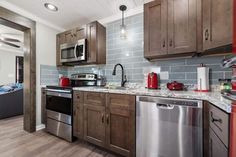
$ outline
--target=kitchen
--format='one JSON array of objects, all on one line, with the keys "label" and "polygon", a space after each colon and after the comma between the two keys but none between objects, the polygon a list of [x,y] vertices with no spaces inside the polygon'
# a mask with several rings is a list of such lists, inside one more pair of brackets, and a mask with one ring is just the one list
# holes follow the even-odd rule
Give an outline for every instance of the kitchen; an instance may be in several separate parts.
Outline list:
[{"label": "kitchen", "polygon": [[[232,57],[232,22],[231,18],[233,10],[233,0],[216,1],[186,0],[173,2],[156,0],[152,2],[145,2],[143,11],[133,11],[133,14],[128,16],[129,10],[129,5],[121,6],[123,3],[116,4],[117,16],[110,20],[106,18],[93,22],[92,21],[67,27],[64,31],[59,31],[55,36],[54,51],[48,52],[45,47],[45,57],[37,67],[37,90],[36,94],[38,99],[42,99],[37,105],[37,128],[45,128],[40,122],[47,125],[45,131],[70,141],[82,141],[90,143],[97,148],[116,155],[129,156],[215,156],[234,156],[234,132],[235,124],[231,121],[234,117],[234,107],[226,97],[233,97],[230,92],[225,93],[223,98],[220,92],[219,78],[223,83],[222,88],[227,88],[231,83],[228,79],[233,79],[232,68],[222,68],[222,61]],[[47,55],[54,60],[52,64],[46,63]],[[54,58],[48,54],[54,52]],[[35,36],[42,36],[42,31]],[[171,91],[176,89],[188,91]],[[63,8],[58,7],[58,13]],[[66,87],[58,87],[59,84]],[[69,84],[75,87],[67,87]]]}]

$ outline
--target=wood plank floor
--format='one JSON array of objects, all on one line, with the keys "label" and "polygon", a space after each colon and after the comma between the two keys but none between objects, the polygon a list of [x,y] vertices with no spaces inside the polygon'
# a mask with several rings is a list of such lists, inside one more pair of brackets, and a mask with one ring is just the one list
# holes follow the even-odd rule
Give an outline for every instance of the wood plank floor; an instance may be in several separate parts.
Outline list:
[{"label": "wood plank floor", "polygon": [[73,143],[69,143],[56,137],[49,134],[43,131],[42,130],[31,134],[23,131],[23,117],[15,117],[10,119],[0,120],[0,157],[118,157],[108,153],[92,145],[77,141]]}]

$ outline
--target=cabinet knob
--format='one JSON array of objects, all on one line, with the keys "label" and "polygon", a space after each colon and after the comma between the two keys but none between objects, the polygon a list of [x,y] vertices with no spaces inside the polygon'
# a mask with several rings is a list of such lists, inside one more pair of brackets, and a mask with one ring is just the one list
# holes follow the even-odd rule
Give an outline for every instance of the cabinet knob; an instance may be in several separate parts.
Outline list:
[{"label": "cabinet knob", "polygon": [[108,125],[109,123],[109,114],[107,114],[106,119]]},{"label": "cabinet knob", "polygon": [[104,123],[104,114],[102,114],[102,123]]},{"label": "cabinet knob", "polygon": [[165,39],[163,42],[163,49],[165,46]]}]

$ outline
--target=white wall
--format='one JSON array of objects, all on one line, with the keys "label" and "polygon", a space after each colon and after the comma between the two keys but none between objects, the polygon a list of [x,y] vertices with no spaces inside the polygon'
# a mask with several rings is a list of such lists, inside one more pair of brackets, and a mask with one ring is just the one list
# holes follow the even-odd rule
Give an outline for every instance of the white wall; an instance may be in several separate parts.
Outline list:
[{"label": "white wall", "polygon": [[39,23],[37,21],[36,26],[36,126],[37,124],[38,128],[41,123],[41,95],[40,76],[40,66],[41,64],[48,65],[56,65],[56,34],[59,33],[58,31],[47,26]]},{"label": "white wall", "polygon": [[9,51],[3,50],[0,49],[0,85],[3,85],[11,83],[15,83],[15,68],[16,56],[23,56],[23,53],[18,53],[13,51]]}]

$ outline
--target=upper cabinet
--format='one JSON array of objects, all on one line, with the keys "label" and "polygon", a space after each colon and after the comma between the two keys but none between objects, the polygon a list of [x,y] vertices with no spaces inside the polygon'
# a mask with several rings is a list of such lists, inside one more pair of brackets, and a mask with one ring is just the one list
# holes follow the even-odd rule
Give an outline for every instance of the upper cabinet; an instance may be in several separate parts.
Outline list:
[{"label": "upper cabinet", "polygon": [[197,17],[197,1],[199,0],[168,0],[168,50],[168,54],[177,54],[185,52],[192,52],[196,51],[196,43],[197,37],[196,39]]},{"label": "upper cabinet", "polygon": [[185,52],[192,52],[196,51],[196,28],[197,24],[196,20],[197,16],[197,9],[196,5],[198,0],[157,0],[152,2],[151,2],[144,5],[144,49],[145,53],[144,54],[146,58],[151,59],[168,56],[170,54],[177,54]]},{"label": "upper cabinet", "polygon": [[167,26],[167,2],[166,0],[160,1],[162,0],[158,0],[151,2],[144,5],[144,49],[145,53],[144,54],[146,58],[149,58],[161,55],[166,55],[167,53]]},{"label": "upper cabinet", "polygon": [[[73,49],[73,44],[77,42],[78,40],[82,39],[86,39],[86,50],[85,54],[86,56],[86,60],[72,63],[69,64],[71,65],[75,65],[96,64],[105,64],[106,62],[106,28],[102,25],[96,21],[81,27],[80,27],[70,30],[64,32],[57,35],[57,66],[61,66],[63,65],[60,60],[61,56],[60,47],[64,44],[68,44],[68,45],[72,44],[72,49]],[[74,50],[70,51],[72,52],[68,51],[69,54],[67,55],[70,56],[75,54]]]},{"label": "upper cabinet", "polygon": [[87,53],[88,51],[87,58],[87,63],[92,64],[105,64],[106,62],[106,31],[105,27],[101,25],[101,24],[96,21],[97,22],[93,22],[87,25]]},{"label": "upper cabinet", "polygon": [[[157,59],[173,57],[191,56],[194,53],[201,53],[207,50],[208,51],[212,50],[216,48],[227,46],[232,44],[232,0],[156,0],[151,2],[144,5],[144,54],[145,58],[150,59]],[[222,53],[223,51],[219,52]]]},{"label": "upper cabinet", "polygon": [[203,7],[202,11],[203,15],[203,49],[205,50],[219,47],[232,44],[232,37],[233,33],[232,29],[233,23],[232,25],[233,17],[233,1],[231,0],[203,0],[202,3],[203,3]]}]

